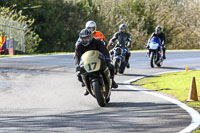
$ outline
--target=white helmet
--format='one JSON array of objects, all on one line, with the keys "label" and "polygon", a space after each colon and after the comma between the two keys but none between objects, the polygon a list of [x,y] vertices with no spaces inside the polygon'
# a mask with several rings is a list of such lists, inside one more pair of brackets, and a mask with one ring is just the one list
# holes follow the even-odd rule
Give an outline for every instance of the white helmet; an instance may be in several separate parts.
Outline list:
[{"label": "white helmet", "polygon": [[85,28],[86,28],[92,31],[93,34],[96,30],[96,23],[93,21],[88,21],[85,26]]}]

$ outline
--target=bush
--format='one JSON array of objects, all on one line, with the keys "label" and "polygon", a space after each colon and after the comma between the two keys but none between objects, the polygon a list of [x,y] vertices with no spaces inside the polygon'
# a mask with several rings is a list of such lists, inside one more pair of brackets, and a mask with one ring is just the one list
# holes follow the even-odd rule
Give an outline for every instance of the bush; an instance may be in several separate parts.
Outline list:
[{"label": "bush", "polygon": [[131,33],[134,46],[133,49],[144,49],[144,46],[157,25],[161,25],[162,26],[167,38],[167,49],[173,49],[200,48],[199,19],[200,3],[195,0],[188,1],[184,0],[162,0],[164,1],[154,0],[151,1],[147,0],[100,0],[102,1],[94,0],[77,0],[79,1],[71,0],[39,0],[29,1],[27,5],[27,0],[19,1],[11,1],[1,0],[0,5],[8,5],[17,4],[16,8],[19,15],[19,10],[23,10],[22,15],[27,19],[32,20],[30,23],[32,30],[27,30],[32,33],[26,34],[26,45],[27,51],[32,52],[44,53],[45,52],[57,52],[74,51],[74,45],[78,37],[80,31],[85,27],[85,23],[90,20],[94,20],[97,25],[97,30],[101,31],[105,35],[107,43],[118,29],[119,25],[123,23],[128,24],[128,31]]},{"label": "bush", "polygon": [[199,39],[200,35],[199,33],[200,29],[198,25],[200,24],[198,20],[200,16],[199,12],[200,10],[200,2],[193,0],[192,1],[180,0],[181,1],[173,0],[169,1],[165,0],[161,1],[157,0],[150,1],[144,0],[126,0],[125,2],[118,6],[114,8],[114,12],[110,15],[113,16],[114,24],[125,23],[127,24],[132,35],[134,43],[136,44],[135,49],[139,49],[143,48],[143,45],[147,43],[148,38],[158,24],[162,26],[167,38],[167,45],[168,49],[177,49],[200,48],[200,43]]}]

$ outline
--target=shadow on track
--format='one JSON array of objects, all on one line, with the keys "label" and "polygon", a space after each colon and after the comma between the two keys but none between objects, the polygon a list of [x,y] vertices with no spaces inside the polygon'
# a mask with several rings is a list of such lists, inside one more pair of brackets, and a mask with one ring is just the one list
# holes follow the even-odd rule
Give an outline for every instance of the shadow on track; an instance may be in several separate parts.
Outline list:
[{"label": "shadow on track", "polygon": [[[159,103],[147,102],[142,102],[138,103],[133,101],[134,102],[111,102],[104,108],[95,107],[89,110],[84,110],[54,114],[50,115],[27,115],[29,114],[24,115],[24,110],[19,110],[13,114],[13,112],[8,113],[8,110],[0,110],[0,115],[1,119],[0,124],[0,130],[3,132],[64,132],[77,133],[86,132],[148,132],[150,131],[155,132],[159,132],[160,128],[166,128],[167,131],[171,132],[172,129],[175,133],[173,126],[179,124],[184,124],[184,117],[181,117],[186,113],[181,109],[177,108],[177,106],[173,104],[167,103],[163,104]],[[151,123],[144,121],[147,119],[155,119],[157,120]],[[39,109],[31,109],[25,111],[28,112],[39,111]],[[163,118],[167,118],[167,120],[163,123]]]},{"label": "shadow on track", "polygon": [[161,67],[158,69],[163,69],[176,70],[185,70],[185,68],[175,67]]}]

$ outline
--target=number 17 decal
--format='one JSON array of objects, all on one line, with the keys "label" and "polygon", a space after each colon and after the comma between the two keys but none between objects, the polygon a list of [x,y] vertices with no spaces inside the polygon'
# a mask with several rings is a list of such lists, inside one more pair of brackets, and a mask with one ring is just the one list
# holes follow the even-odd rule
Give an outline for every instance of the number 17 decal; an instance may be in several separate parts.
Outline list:
[{"label": "number 17 decal", "polygon": [[91,70],[95,70],[97,63],[98,62],[93,62],[89,64],[88,65],[90,72]]}]

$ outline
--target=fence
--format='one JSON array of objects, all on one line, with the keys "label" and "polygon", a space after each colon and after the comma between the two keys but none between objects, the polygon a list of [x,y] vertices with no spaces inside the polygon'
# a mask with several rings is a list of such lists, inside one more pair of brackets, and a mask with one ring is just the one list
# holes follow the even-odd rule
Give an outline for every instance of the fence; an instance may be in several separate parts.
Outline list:
[{"label": "fence", "polygon": [[6,46],[7,48],[11,48],[15,51],[23,52],[23,53],[27,52],[25,50],[25,31],[26,25],[23,25],[15,21],[5,20],[0,19],[0,31],[2,35],[0,36],[6,36],[7,38],[6,42]]}]

